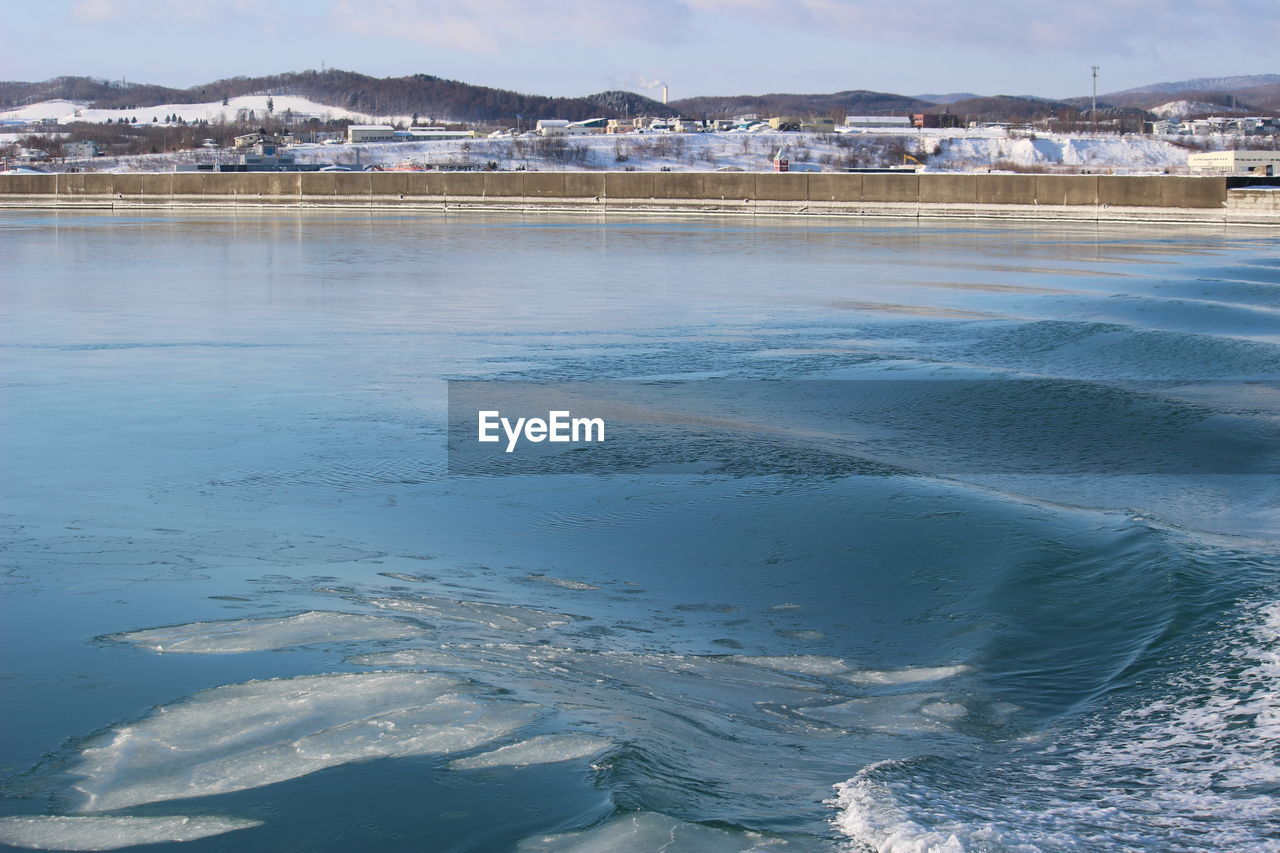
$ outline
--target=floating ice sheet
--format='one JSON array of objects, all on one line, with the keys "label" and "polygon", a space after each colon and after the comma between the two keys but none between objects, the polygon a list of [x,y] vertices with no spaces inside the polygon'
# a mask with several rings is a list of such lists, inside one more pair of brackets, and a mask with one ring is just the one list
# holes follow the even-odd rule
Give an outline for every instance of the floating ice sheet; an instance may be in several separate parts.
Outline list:
[{"label": "floating ice sheet", "polygon": [[540,735],[538,736],[488,752],[452,761],[449,765],[450,769],[472,769],[505,766],[520,766],[553,763],[591,756],[611,746],[611,742],[603,738],[581,734]]},{"label": "floating ice sheet", "polygon": [[415,638],[425,636],[426,630],[403,621],[380,616],[321,611],[310,611],[288,617],[256,618],[191,623],[112,635],[111,639],[164,653],[220,654],[259,651],[308,644]]},{"label": "floating ice sheet", "polygon": [[944,720],[954,719],[967,713],[962,705],[942,701],[942,694],[935,693],[865,697],[831,705],[806,707],[795,709],[800,716],[848,729],[876,731],[904,735],[926,732],[941,732],[950,729]]},{"label": "floating ice sheet", "polygon": [[948,666],[925,666],[907,667],[891,670],[862,670],[850,672],[843,677],[857,683],[872,685],[896,685],[934,681],[954,677],[969,672],[970,668],[964,665],[952,665]]},{"label": "floating ice sheet", "polygon": [[88,851],[105,851],[145,844],[189,841],[262,825],[261,821],[215,816],[116,817],[96,816],[12,816],[0,818],[0,844],[39,850]]},{"label": "floating ice sheet", "polygon": [[766,837],[757,833],[719,829],[682,821],[656,812],[637,812],[617,817],[591,829],[579,832],[533,837],[520,842],[519,853],[635,853],[639,851],[661,851],[665,853],[748,853],[754,851],[790,850],[794,847],[783,839]]},{"label": "floating ice sheet", "polygon": [[431,618],[476,623],[497,630],[524,632],[568,624],[573,619],[569,616],[516,606],[423,597],[373,599],[369,603],[381,608]]},{"label": "floating ice sheet", "polygon": [[384,667],[440,667],[445,666],[456,667],[474,665],[470,662],[447,652],[430,649],[415,648],[392,651],[361,654],[349,658],[350,662],[361,666]]},{"label": "floating ice sheet", "polygon": [[328,767],[379,758],[467,751],[513,732],[534,718],[533,705],[478,698],[459,679],[417,672],[378,672],[310,676],[228,685],[204,691],[183,702],[158,708],[142,721],[113,728],[85,749],[69,771],[82,779],[73,786],[84,795],[79,811],[107,811],[146,803],[244,790],[302,776]]}]

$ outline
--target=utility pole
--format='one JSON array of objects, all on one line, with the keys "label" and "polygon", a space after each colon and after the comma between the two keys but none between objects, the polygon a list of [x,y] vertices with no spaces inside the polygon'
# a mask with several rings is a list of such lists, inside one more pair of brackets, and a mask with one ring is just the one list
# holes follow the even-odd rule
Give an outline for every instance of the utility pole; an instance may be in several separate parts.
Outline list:
[{"label": "utility pole", "polygon": [[1097,108],[1096,104],[1097,96],[1097,79],[1099,66],[1091,65],[1092,73],[1092,97],[1091,114],[1094,134],[1096,135],[1097,131]]}]

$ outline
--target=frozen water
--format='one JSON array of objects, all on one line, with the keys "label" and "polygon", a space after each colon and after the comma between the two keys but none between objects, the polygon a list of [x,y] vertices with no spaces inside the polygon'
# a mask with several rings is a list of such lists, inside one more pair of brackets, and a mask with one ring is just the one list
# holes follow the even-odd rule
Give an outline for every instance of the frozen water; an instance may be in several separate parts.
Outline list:
[{"label": "frozen water", "polygon": [[97,816],[12,816],[0,818],[0,844],[39,850],[96,851],[112,850],[144,844],[189,841],[262,825],[260,821],[216,816],[115,817]]},{"label": "frozen water", "polygon": [[423,597],[419,598],[386,598],[374,599],[369,602],[381,608],[432,618],[476,623],[493,629],[523,632],[564,625],[571,621],[571,617],[523,607]]},{"label": "frozen water", "polygon": [[160,707],[138,723],[116,726],[87,747],[69,772],[83,778],[73,786],[85,796],[79,811],[105,811],[153,802],[243,790],[302,776],[329,767],[370,759],[464,751],[512,733],[533,718],[532,705],[484,700],[469,694],[464,681],[444,676],[413,672],[378,672],[311,676],[228,685],[204,691],[180,703]]},{"label": "frozen water", "polygon": [[611,746],[611,742],[603,738],[580,734],[562,734],[538,736],[488,752],[452,761],[448,766],[452,769],[471,769],[504,766],[523,766],[533,764],[553,763],[591,756]]},{"label": "frozen water", "polygon": [[405,649],[394,651],[369,653],[349,657],[350,662],[361,666],[384,667],[412,667],[469,666],[470,662],[447,652],[430,649]]},{"label": "frozen water", "polygon": [[847,672],[849,668],[844,661],[837,658],[817,655],[763,656],[743,656],[734,656],[734,660],[741,663],[794,673],[810,675],[834,675]]},{"label": "frozen water", "polygon": [[949,728],[940,718],[954,717],[956,707],[963,713],[963,707],[938,701],[942,694],[931,693],[879,696],[855,699],[832,705],[796,709],[801,716],[849,729],[873,730],[893,734],[908,734],[945,731]]},{"label": "frozen water", "polygon": [[875,685],[897,685],[933,681],[954,677],[969,672],[970,668],[963,665],[951,666],[919,666],[890,670],[864,670],[851,672],[843,677],[856,683]]},{"label": "frozen water", "polygon": [[113,635],[109,638],[163,653],[215,654],[259,651],[306,644],[416,638],[426,635],[423,629],[403,621],[379,616],[320,611],[311,611],[287,617],[258,618],[192,623]]},{"label": "frozen water", "polygon": [[739,853],[794,848],[783,839],[769,838],[756,833],[734,831],[709,827],[683,821],[655,812],[636,812],[617,817],[597,827],[580,832],[535,837],[522,841],[517,849],[522,853],[637,853],[641,851],[661,851],[665,853]]}]

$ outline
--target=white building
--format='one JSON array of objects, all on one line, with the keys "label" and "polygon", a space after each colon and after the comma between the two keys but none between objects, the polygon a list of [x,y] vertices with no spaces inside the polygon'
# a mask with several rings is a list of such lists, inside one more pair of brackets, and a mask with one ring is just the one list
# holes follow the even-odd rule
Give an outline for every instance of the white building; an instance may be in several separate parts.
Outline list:
[{"label": "white building", "polygon": [[347,143],[369,142],[396,141],[395,129],[389,125],[350,125],[347,129]]},{"label": "white building", "polygon": [[1212,175],[1240,175],[1273,176],[1280,175],[1280,151],[1249,151],[1227,150],[1192,154],[1188,155],[1188,167],[1192,173]]},{"label": "white building", "polygon": [[570,122],[567,120],[555,119],[545,119],[536,121],[535,131],[538,135],[545,136],[567,135]]}]

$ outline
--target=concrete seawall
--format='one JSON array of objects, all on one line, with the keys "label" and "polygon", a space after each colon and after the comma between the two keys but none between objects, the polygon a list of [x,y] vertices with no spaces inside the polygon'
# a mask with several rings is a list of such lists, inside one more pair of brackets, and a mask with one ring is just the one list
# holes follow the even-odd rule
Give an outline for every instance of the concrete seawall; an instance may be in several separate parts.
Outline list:
[{"label": "concrete seawall", "polygon": [[1219,177],[841,173],[467,172],[312,172],[308,173],[172,173],[0,175],[0,207],[111,208],[214,206],[391,208],[602,212],[780,214],[1190,222],[1280,225],[1280,192],[1228,189],[1227,179]]}]

